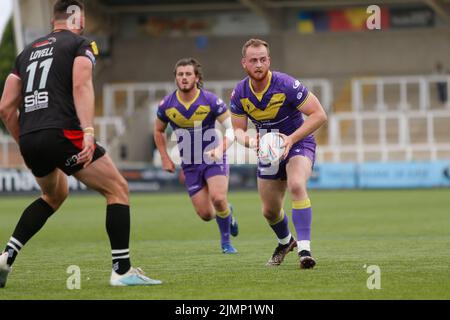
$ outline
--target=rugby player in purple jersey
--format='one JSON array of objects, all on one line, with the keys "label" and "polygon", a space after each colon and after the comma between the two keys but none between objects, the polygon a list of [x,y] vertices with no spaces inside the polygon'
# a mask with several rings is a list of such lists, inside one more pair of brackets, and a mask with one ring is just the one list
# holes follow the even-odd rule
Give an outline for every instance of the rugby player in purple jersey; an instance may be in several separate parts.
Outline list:
[{"label": "rugby player in purple jersey", "polygon": [[[235,140],[230,114],[225,103],[214,94],[203,89],[201,66],[198,61],[192,58],[185,58],[177,62],[174,71],[176,84],[178,89],[163,99],[158,108],[154,129],[155,142],[161,156],[163,170],[170,172],[175,172],[175,165],[168,153],[165,134],[166,129],[169,124],[176,134],[180,153],[182,171],[185,177],[185,184],[193,205],[199,217],[205,221],[216,220],[220,231],[222,252],[226,254],[233,254],[238,252],[231,244],[230,235],[237,236],[238,232],[238,225],[233,216],[233,209],[227,200],[229,168],[227,161],[226,151]],[[215,127],[216,120],[226,128],[225,137],[221,140]]]},{"label": "rugby player in purple jersey", "polygon": [[[258,188],[263,207],[263,214],[276,235],[279,243],[272,256],[267,263],[268,266],[277,266],[281,264],[286,254],[297,246],[301,269],[313,268],[316,263],[312,256],[310,244],[311,238],[312,210],[307,190],[307,182],[311,174],[315,159],[316,142],[312,134],[326,122],[327,116],[318,99],[301,82],[286,74],[270,70],[270,55],[268,42],[257,39],[251,39],[245,43],[242,52],[242,65],[248,76],[237,84],[232,94],[230,109],[232,114],[232,120],[237,141],[249,148],[257,148],[259,136],[271,131],[279,132],[284,138],[285,151],[281,162],[275,166],[258,163]],[[288,219],[283,210],[286,188],[289,192],[292,200],[292,219],[297,235],[297,242],[289,230]],[[256,127],[259,135],[255,138],[250,136],[247,131],[248,119],[252,121]],[[305,121],[302,114],[308,117]]]}]

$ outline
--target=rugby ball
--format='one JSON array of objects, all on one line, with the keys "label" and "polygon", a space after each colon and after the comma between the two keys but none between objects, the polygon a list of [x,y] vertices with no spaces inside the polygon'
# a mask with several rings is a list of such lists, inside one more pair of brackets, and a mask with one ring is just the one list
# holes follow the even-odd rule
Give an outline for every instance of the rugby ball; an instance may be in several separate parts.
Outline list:
[{"label": "rugby ball", "polygon": [[263,164],[275,164],[279,162],[285,150],[283,146],[284,142],[284,139],[282,135],[276,132],[269,132],[261,137],[259,141],[258,157],[259,161]]}]

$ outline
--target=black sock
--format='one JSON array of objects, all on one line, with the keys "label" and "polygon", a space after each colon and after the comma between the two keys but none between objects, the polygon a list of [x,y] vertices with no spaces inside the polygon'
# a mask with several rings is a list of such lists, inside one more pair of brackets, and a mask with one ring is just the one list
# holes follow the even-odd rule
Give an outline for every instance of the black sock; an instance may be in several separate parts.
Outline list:
[{"label": "black sock", "polygon": [[112,253],[113,270],[120,275],[124,274],[129,271],[131,264],[129,254],[130,223],[130,207],[127,205],[117,204],[107,205],[106,228],[110,241]]},{"label": "black sock", "polygon": [[11,266],[14,262],[19,252],[22,248],[44,225],[48,219],[55,211],[50,205],[41,198],[40,198],[25,209],[15,229],[13,234],[4,251],[8,252],[9,256],[6,263]]}]

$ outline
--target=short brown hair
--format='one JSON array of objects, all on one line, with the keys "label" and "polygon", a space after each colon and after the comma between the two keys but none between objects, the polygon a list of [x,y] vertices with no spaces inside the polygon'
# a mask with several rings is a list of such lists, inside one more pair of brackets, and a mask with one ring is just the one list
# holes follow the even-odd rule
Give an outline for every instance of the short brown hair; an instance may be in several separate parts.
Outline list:
[{"label": "short brown hair", "polygon": [[270,54],[270,50],[269,45],[266,41],[258,39],[249,39],[244,45],[242,49],[242,54],[244,58],[246,55],[247,49],[250,47],[256,47],[265,46],[269,56]]},{"label": "short brown hair", "polygon": [[84,10],[84,4],[83,0],[57,0],[54,5],[53,8],[53,14],[55,19],[57,20],[61,20],[69,18],[70,14],[66,10],[71,6],[77,6],[81,9],[79,10]]},{"label": "short brown hair", "polygon": [[182,66],[186,66],[190,65],[193,66],[195,75],[199,78],[199,82],[197,84],[198,89],[203,87],[203,75],[201,65],[195,58],[183,58],[176,63],[174,70],[174,75],[176,76],[177,71],[178,67]]}]

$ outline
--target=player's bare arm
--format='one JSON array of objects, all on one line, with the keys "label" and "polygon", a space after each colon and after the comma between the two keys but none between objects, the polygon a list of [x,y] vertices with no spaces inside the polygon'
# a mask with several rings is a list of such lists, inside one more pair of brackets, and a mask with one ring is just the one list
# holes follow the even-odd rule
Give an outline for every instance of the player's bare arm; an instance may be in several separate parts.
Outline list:
[{"label": "player's bare arm", "polygon": [[295,132],[288,136],[283,135],[285,140],[284,144],[285,150],[283,157],[284,159],[288,155],[291,148],[293,144],[297,142],[302,140],[314,132],[322,126],[327,120],[327,115],[320,102],[314,94],[310,93],[305,104],[301,107],[300,111],[308,117],[305,121]]},{"label": "player's bare arm", "polygon": [[234,143],[235,139],[234,131],[232,125],[230,113],[231,112],[227,111],[217,118],[217,119],[225,129],[225,134],[224,138],[218,146],[214,149],[207,152],[206,153],[210,158],[220,160],[223,155],[231,146]]},{"label": "player's bare arm", "polygon": [[78,154],[78,163],[84,163],[85,169],[92,161],[95,149],[95,143],[93,123],[95,112],[95,98],[92,77],[93,69],[92,62],[86,57],[77,57],[74,62],[73,71],[73,94],[76,111],[78,117],[82,128],[84,132],[83,150]]},{"label": "player's bare arm", "polygon": [[167,123],[164,122],[158,119],[156,119],[154,127],[154,135],[155,143],[158,149],[161,156],[163,170],[173,173],[175,172],[175,165],[169,155],[167,151],[167,144],[165,135],[165,131],[167,127]]},{"label": "player's bare arm", "polygon": [[19,115],[18,110],[22,101],[22,93],[21,95],[22,82],[17,76],[10,74],[7,79],[5,85],[2,97],[0,103],[0,116],[6,127],[14,139],[18,144],[19,138],[19,124],[18,117]]},{"label": "player's bare arm", "polygon": [[258,137],[254,138],[248,135],[247,131],[248,127],[248,120],[247,116],[234,116],[233,114],[232,118],[232,122],[236,141],[242,145],[248,148],[254,149],[258,147]]}]

